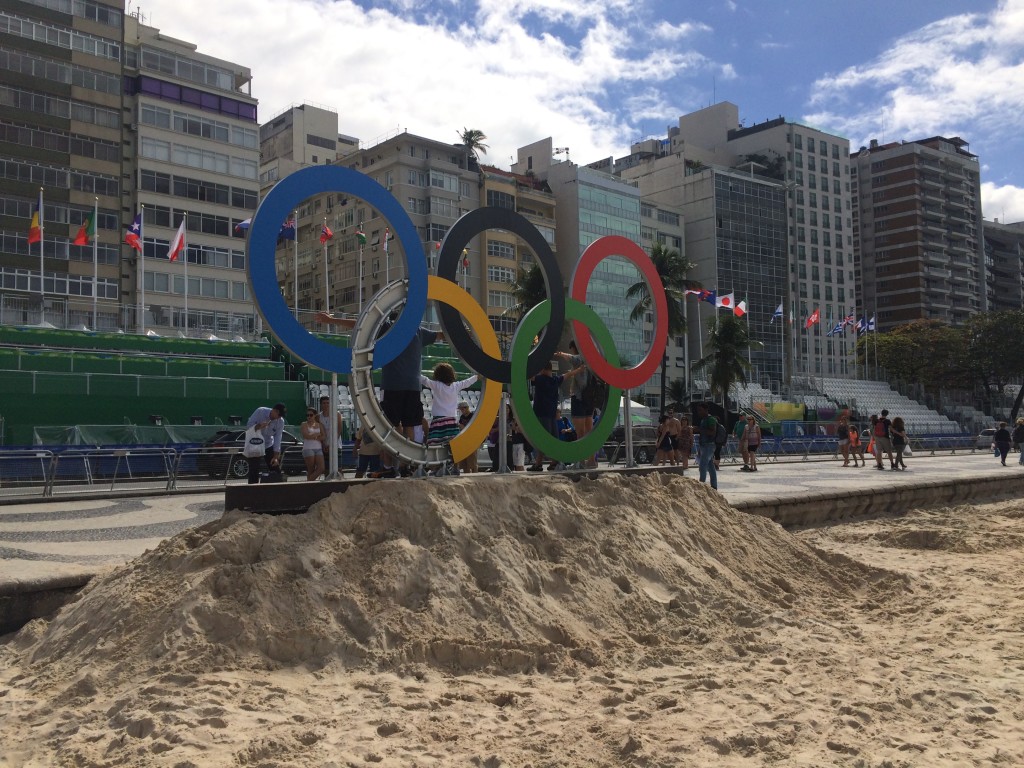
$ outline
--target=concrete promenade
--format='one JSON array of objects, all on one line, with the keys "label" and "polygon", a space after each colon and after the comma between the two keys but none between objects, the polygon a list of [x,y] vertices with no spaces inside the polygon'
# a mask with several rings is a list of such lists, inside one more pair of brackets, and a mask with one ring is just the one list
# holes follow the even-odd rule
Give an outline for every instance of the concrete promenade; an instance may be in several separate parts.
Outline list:
[{"label": "concrete promenade", "polygon": [[[179,532],[219,518],[225,510],[223,488],[213,492],[150,496],[128,499],[62,499],[0,505],[0,634],[53,610],[97,573],[128,561]],[[916,457],[908,459],[908,472],[877,471],[871,461],[866,468],[842,467],[839,460],[817,460],[763,463],[757,473],[740,472],[738,464],[724,464],[719,474],[719,489],[732,506],[747,512],[765,515],[787,526],[804,525],[855,517],[878,511],[902,511],[910,508],[1024,496],[1024,467],[1018,466],[1018,455],[1012,453],[1005,468],[987,452]],[[493,476],[485,473],[465,476],[475,482],[487,482]],[[685,475],[696,479],[698,471],[691,467]],[[375,482],[409,482],[400,479]],[[289,484],[304,482],[293,478]]]}]

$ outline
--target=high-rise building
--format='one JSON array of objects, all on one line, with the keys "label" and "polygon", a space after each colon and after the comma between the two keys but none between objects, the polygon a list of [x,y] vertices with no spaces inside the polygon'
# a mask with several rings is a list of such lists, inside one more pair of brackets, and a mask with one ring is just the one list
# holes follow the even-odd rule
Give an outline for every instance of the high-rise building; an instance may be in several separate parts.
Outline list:
[{"label": "high-rise building", "polygon": [[876,316],[876,330],[883,331],[916,319],[937,319],[959,326],[972,314],[987,310],[988,298],[985,282],[984,246],[978,157],[968,151],[968,144],[961,138],[936,137],[914,141],[883,144],[873,141],[851,157],[855,200],[854,232],[860,270],[861,296],[858,306],[861,314]]},{"label": "high-rise building", "polygon": [[[124,70],[125,184],[122,213],[125,227],[140,210],[143,215],[143,254],[136,268],[123,270],[129,277],[124,304],[146,309],[134,319],[137,329],[231,336],[251,334],[259,327],[247,283],[244,231],[238,225],[253,215],[259,200],[259,131],[256,100],[250,94],[250,69],[200,53],[194,44],[168,37],[135,16],[126,16]],[[184,219],[186,245],[179,259],[169,262],[169,247]]]},{"label": "high-rise building", "polygon": [[[0,11],[0,281],[0,322],[34,324],[45,322],[62,327],[89,326],[109,329],[121,326],[120,303],[123,295],[131,295],[130,268],[121,261],[122,196],[131,193],[132,179],[122,176],[122,62],[124,27],[123,3],[88,0],[28,0],[4,3]],[[29,244],[30,221],[40,200],[41,240]],[[77,233],[95,217],[95,234],[86,245],[74,245]]]},{"label": "high-rise building", "polygon": [[[614,171],[639,183],[645,195],[681,206],[687,222],[714,221],[714,227],[702,236],[687,232],[687,257],[698,265],[698,272],[715,282],[704,287],[727,293],[746,290],[744,286],[722,282],[732,278],[749,284],[744,272],[725,267],[722,254],[743,254],[748,269],[762,269],[770,282],[759,287],[778,294],[774,300],[766,294],[756,300],[771,306],[750,311],[752,324],[756,313],[767,323],[781,300],[790,333],[778,358],[771,351],[778,346],[777,324],[763,330],[752,325],[756,339],[766,343],[757,376],[762,379],[784,374],[845,375],[855,372],[852,329],[830,336],[826,333],[854,312],[856,296],[854,273],[848,140],[828,132],[778,118],[747,127],[740,124],[737,105],[723,102],[681,117],[664,139],[638,142],[627,157],[613,161]],[[777,196],[785,192],[784,259],[786,278],[779,279]],[[805,331],[803,322],[817,310],[821,323]],[[728,221],[733,231],[723,229]]]},{"label": "high-rise building", "polygon": [[995,221],[984,221],[984,238],[988,293],[988,307],[990,311],[1021,310],[1024,306],[1024,222],[1005,224]]}]

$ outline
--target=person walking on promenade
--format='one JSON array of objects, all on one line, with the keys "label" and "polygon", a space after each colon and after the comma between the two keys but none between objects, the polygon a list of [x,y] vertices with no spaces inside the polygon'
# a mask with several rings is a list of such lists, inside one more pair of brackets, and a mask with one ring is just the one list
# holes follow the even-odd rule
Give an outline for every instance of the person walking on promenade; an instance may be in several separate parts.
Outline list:
[{"label": "person walking on promenade", "polygon": [[1001,460],[1001,464],[1005,466],[1011,443],[1011,434],[1007,427],[1007,422],[1004,421],[999,423],[999,427],[993,435],[993,443]]},{"label": "person walking on promenade", "polygon": [[717,469],[715,465],[716,435],[718,431],[718,420],[710,414],[710,407],[705,401],[698,405],[698,423],[697,427],[699,436],[699,478],[702,483],[709,477],[711,487],[717,490]]},{"label": "person walking on promenade", "polygon": [[838,442],[838,446],[844,460],[843,467],[849,466],[850,460],[850,429],[846,416],[842,416],[839,421],[836,432]]},{"label": "person walking on promenade", "polygon": [[756,454],[762,438],[761,430],[753,415],[748,415],[745,426],[740,437],[740,443],[744,448],[749,466],[749,471],[757,472],[757,467]]},{"label": "person walking on promenade", "polygon": [[1011,434],[1014,450],[1020,453],[1020,464],[1024,465],[1024,417],[1020,417],[1015,421],[1015,426]]},{"label": "person walking on promenade", "polygon": [[909,440],[905,428],[903,417],[896,417],[892,422],[890,431],[892,444],[895,450],[895,458],[894,467],[903,470],[907,468],[903,457],[906,449],[909,444]]},{"label": "person walking on promenade", "polygon": [[857,458],[859,454],[861,462],[861,467],[866,466],[865,451],[859,431],[856,425],[849,425],[848,429],[849,447],[849,453],[853,460],[853,466],[857,467]]},{"label": "person walking on promenade", "polygon": [[323,429],[316,409],[309,407],[306,412],[307,419],[301,424],[302,446],[302,453],[306,469],[307,481],[313,481],[323,476],[325,468],[323,446],[324,446]]},{"label": "person walking on promenade", "polygon": [[747,426],[747,419],[741,416],[736,422],[734,426],[733,433],[737,441],[743,463],[739,471],[751,471],[748,450],[744,436]]},{"label": "person walking on promenade", "polygon": [[[286,413],[286,406],[282,403],[278,403],[271,407],[260,407],[255,410],[247,422],[247,428],[256,427],[261,433],[264,440],[265,452],[265,462],[269,471],[281,470],[281,462],[283,427],[283,420]],[[260,481],[261,463],[258,459],[253,459],[248,462],[248,484],[256,484]]]},{"label": "person walking on promenade", "polygon": [[891,440],[891,426],[892,422],[888,419],[888,410],[882,410],[879,418],[874,422],[873,433],[873,438],[876,449],[876,469],[880,470],[884,470],[882,459],[883,452],[888,457],[890,464],[890,469],[897,470],[893,454],[893,448]]}]

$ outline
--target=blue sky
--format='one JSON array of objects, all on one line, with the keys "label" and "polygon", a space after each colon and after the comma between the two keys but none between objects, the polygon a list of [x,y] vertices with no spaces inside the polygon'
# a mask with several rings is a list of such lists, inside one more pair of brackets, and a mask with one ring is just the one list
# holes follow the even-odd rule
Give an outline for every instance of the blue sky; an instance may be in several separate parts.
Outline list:
[{"label": "blue sky", "polygon": [[950,0],[863,0],[859,4],[761,0],[390,0],[375,2],[312,0],[149,0],[142,8],[145,21],[167,34],[196,43],[202,52],[249,66],[264,121],[292,104],[307,102],[338,109],[341,131],[370,144],[400,130],[454,142],[463,126],[485,131],[491,148],[484,161],[507,169],[516,148],[549,135],[579,163],[627,153],[630,143],[645,136],[662,136],[680,115],[722,100],[735,102],[746,125],[781,115],[848,137],[854,150],[874,138],[884,141],[912,140],[938,134],[962,136],[981,159],[985,218],[1024,221],[1024,28],[1024,0],[978,0],[968,5]]}]

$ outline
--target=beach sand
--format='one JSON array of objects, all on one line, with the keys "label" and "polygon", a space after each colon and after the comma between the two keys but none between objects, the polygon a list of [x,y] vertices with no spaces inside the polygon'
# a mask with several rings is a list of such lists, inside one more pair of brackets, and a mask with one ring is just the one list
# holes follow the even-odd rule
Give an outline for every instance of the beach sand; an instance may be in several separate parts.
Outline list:
[{"label": "beach sand", "polygon": [[734,510],[709,487],[675,475],[571,481],[567,477],[410,480],[356,486],[301,515],[272,517],[238,513],[178,535],[97,579],[50,621],[34,621],[0,645],[0,766],[571,766],[1024,766],[1024,501],[922,511],[794,532]]}]

